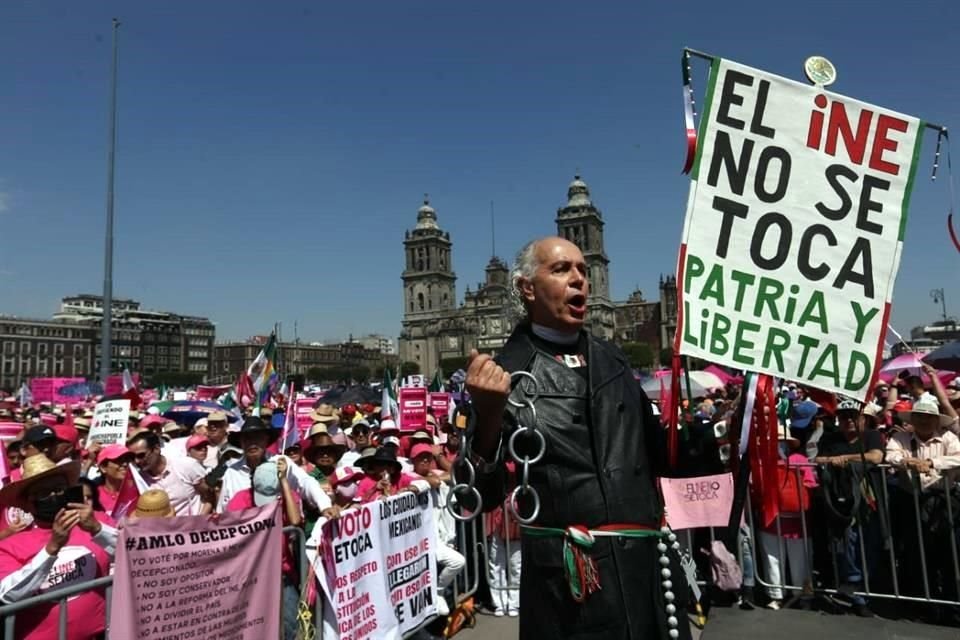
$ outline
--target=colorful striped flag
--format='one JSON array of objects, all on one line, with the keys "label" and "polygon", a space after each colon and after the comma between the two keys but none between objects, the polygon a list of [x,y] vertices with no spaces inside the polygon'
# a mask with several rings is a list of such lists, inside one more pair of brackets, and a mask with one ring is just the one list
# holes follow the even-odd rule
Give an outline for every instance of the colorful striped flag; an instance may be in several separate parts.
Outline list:
[{"label": "colorful striped flag", "polygon": [[268,400],[276,386],[279,378],[274,365],[276,357],[276,335],[272,332],[267,343],[247,370],[247,375],[251,383],[254,394],[255,406],[258,408]]}]

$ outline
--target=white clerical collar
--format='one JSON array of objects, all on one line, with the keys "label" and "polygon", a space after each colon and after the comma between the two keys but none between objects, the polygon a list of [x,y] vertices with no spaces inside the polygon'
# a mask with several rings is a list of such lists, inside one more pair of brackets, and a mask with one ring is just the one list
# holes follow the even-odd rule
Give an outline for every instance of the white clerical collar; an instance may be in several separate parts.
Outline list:
[{"label": "white clerical collar", "polygon": [[571,345],[576,344],[579,339],[579,330],[572,333],[567,333],[535,323],[531,323],[533,333],[538,337],[552,343],[562,345]]}]

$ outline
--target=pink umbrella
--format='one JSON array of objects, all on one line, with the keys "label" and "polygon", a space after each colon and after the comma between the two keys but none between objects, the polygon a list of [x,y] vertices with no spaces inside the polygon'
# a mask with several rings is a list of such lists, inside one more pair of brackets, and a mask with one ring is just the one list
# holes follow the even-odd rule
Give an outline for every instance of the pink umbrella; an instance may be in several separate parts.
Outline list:
[{"label": "pink umbrella", "polygon": [[885,363],[881,369],[881,372],[892,372],[895,374],[905,369],[914,370],[919,373],[922,369],[923,363],[920,359],[919,355],[911,352],[903,354],[892,359]]},{"label": "pink umbrella", "polygon": [[[881,370],[879,377],[883,382],[890,384],[894,383],[899,372],[897,371],[887,371]],[[936,375],[939,380],[945,385],[955,378],[957,373],[949,371],[938,371]],[[920,371],[912,372],[920,376],[925,386],[930,386],[931,381],[928,375]]]}]

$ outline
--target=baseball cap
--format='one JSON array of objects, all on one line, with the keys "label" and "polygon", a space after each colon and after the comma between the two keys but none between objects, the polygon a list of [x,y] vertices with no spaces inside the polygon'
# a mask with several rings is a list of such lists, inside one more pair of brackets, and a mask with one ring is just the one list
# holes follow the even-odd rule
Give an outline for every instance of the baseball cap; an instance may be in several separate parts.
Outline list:
[{"label": "baseball cap", "polygon": [[795,404],[792,411],[790,424],[791,428],[803,429],[808,427],[819,411],[819,404],[809,400],[805,400]]},{"label": "baseball cap", "polygon": [[56,439],[56,435],[52,428],[46,425],[41,424],[30,428],[25,432],[23,440],[24,443],[34,445],[46,440]]},{"label": "baseball cap", "polygon": [[266,462],[259,465],[254,472],[253,477],[253,492],[254,504],[259,507],[269,504],[276,499],[279,494],[279,482],[276,462]]},{"label": "baseball cap", "polygon": [[433,457],[433,449],[431,445],[421,443],[413,446],[411,450],[409,458],[412,460],[423,454],[427,454]]},{"label": "baseball cap", "polygon": [[400,446],[400,439],[395,436],[391,435],[383,438],[382,445],[394,445],[398,447]]},{"label": "baseball cap", "polygon": [[341,414],[349,417],[353,417],[356,413],[357,410],[355,404],[346,404],[340,410]]},{"label": "baseball cap", "polygon": [[209,441],[207,437],[202,435],[197,434],[192,436],[187,439],[186,446],[187,450],[195,448],[202,445],[208,445]]},{"label": "baseball cap", "polygon": [[100,449],[96,460],[98,465],[102,464],[107,461],[117,460],[131,454],[123,444],[111,444]]}]

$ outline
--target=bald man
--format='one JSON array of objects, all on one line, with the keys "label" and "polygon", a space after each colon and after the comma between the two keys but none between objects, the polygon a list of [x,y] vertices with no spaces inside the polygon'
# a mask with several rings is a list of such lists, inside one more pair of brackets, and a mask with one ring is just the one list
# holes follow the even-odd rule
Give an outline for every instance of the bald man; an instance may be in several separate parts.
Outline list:
[{"label": "bald man", "polygon": [[[527,371],[537,377],[539,396],[535,403],[538,429],[546,439],[545,457],[529,468],[529,482],[539,495],[540,510],[532,525],[521,527],[520,637],[526,639],[596,638],[606,640],[690,638],[684,604],[688,593],[677,552],[668,550],[664,567],[658,547],[663,510],[655,484],[657,461],[665,458],[664,434],[620,349],[584,331],[589,291],[588,270],[579,247],[561,237],[548,237],[528,243],[519,253],[511,274],[510,289],[520,321],[497,359],[472,352],[465,383],[473,402],[468,455],[477,469],[477,482],[487,511],[505,502],[504,466],[508,440],[518,425],[531,419],[530,412],[508,405],[507,398],[522,401],[524,383],[511,390],[510,372]],[[564,532],[574,525],[604,533],[596,536],[592,547],[571,542],[583,559],[594,563],[599,585],[588,580],[569,580],[564,571]],[[518,455],[536,456],[538,439],[522,435],[517,437]],[[534,508],[529,492],[520,494],[518,507],[521,517],[530,518]]]}]

